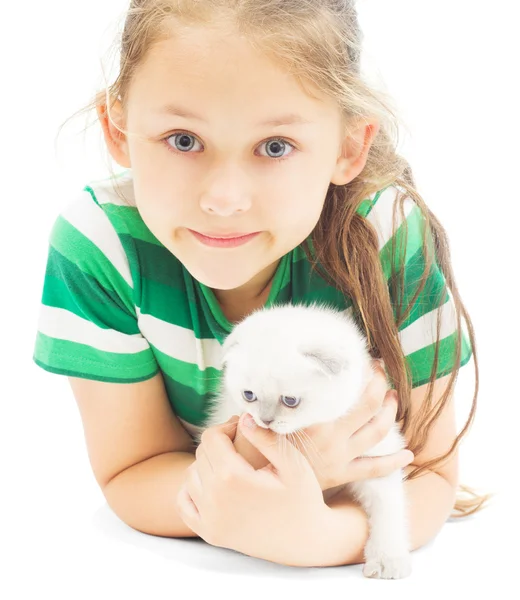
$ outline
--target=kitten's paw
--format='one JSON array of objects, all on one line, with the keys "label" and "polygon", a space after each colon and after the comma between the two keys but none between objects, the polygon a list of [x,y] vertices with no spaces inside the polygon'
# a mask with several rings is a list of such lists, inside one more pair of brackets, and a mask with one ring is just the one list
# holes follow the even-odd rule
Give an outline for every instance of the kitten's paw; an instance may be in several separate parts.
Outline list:
[{"label": "kitten's paw", "polygon": [[411,556],[409,553],[399,556],[372,556],[368,557],[363,567],[363,575],[369,578],[392,579],[399,579],[407,577],[411,574]]}]

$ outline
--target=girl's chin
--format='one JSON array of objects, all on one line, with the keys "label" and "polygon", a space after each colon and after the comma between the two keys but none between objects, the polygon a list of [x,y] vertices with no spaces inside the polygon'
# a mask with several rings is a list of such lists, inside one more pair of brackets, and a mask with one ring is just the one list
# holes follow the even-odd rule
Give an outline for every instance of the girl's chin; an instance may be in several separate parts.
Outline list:
[{"label": "girl's chin", "polygon": [[224,291],[231,290],[239,288],[249,281],[254,274],[248,274],[239,279],[235,277],[230,279],[229,273],[219,277],[214,275],[208,276],[206,272],[201,272],[194,270],[195,271],[190,271],[195,279],[196,279],[207,287],[212,289]]}]

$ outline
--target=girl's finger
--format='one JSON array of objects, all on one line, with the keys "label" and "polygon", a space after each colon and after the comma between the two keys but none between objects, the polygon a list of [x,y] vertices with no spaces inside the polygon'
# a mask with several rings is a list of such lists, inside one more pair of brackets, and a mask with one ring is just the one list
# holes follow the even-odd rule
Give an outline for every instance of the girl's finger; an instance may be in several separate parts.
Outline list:
[{"label": "girl's finger", "polygon": [[312,466],[301,451],[294,444],[288,443],[284,444],[279,442],[285,439],[280,437],[275,432],[269,429],[255,426],[253,421],[253,427],[248,426],[247,414],[241,417],[241,431],[248,440],[267,460],[274,468],[272,470],[280,480],[289,484],[295,481],[300,483],[304,475],[308,477],[314,477]]},{"label": "girl's finger", "polygon": [[[303,433],[305,438],[310,437],[317,446],[321,446],[325,441],[330,440],[336,428],[336,421],[330,421],[328,422],[320,423],[308,426],[300,430],[301,433]],[[288,439],[292,442],[292,439],[289,435]]]},{"label": "girl's finger", "polygon": [[397,402],[394,396],[394,392],[389,392],[384,402],[381,410],[367,423],[349,438],[349,450],[353,457],[357,457],[367,452],[387,436],[395,421],[397,410]]},{"label": "girl's finger", "polygon": [[214,426],[217,428],[223,433],[225,433],[230,439],[230,440],[234,441],[236,435],[238,430],[238,424],[240,415],[234,415],[224,423]]},{"label": "girl's finger", "polygon": [[[238,472],[249,471],[250,465],[235,450],[233,441],[228,434],[229,428],[234,421],[235,417],[231,420],[223,424],[210,427],[204,431],[201,443],[201,458],[205,457],[205,461],[201,461],[200,475],[203,482],[206,476],[232,471]],[[234,423],[233,427],[236,432],[237,427]]]},{"label": "girl's finger", "polygon": [[192,519],[200,520],[200,515],[198,510],[190,495],[184,487],[179,490],[177,498],[177,506],[180,510],[183,515]]},{"label": "girl's finger", "polygon": [[385,373],[381,366],[378,366],[373,377],[365,389],[359,402],[348,414],[338,420],[340,422],[346,437],[350,437],[362,427],[380,411],[388,389],[388,384]]},{"label": "girl's finger", "polygon": [[202,482],[197,468],[198,460],[187,468],[184,484],[184,490],[195,507],[200,506],[204,495]]},{"label": "girl's finger", "polygon": [[374,457],[364,457],[358,458],[350,462],[348,466],[348,481],[352,482],[366,479],[370,479],[387,476],[408,465],[413,461],[414,457],[408,450],[403,450],[396,453],[384,456]]}]

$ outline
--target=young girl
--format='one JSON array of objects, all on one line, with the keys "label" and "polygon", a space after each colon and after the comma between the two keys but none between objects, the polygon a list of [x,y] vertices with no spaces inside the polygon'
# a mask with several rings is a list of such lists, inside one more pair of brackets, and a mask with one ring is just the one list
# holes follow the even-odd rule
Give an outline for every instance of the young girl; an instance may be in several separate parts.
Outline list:
[{"label": "young girl", "polygon": [[[317,566],[361,563],[367,534],[365,514],[340,493],[327,502],[326,491],[345,482],[385,475],[407,464],[405,486],[409,500],[412,550],[434,538],[449,516],[465,516],[480,510],[489,496],[460,497],[457,450],[475,415],[476,393],[467,423],[457,435],[452,391],[459,370],[473,355],[478,391],[478,367],[473,327],[455,285],[446,233],[415,188],[410,166],[396,151],[397,120],[380,95],[369,87],[360,73],[361,34],[353,2],[257,0],[229,1],[133,0],[121,39],[121,70],[115,82],[97,96],[87,110],[96,108],[109,154],[125,171],[106,180],[91,182],[57,217],[51,236],[34,360],[42,368],[68,377],[81,414],[92,470],[111,508],[129,526],[151,534],[176,537],[199,536],[210,543],[283,564]],[[248,429],[237,418],[207,430],[196,448],[192,436],[203,426],[207,404],[219,385],[221,346],[235,324],[258,307],[281,303],[311,303],[317,299],[351,311],[368,336],[373,359],[382,359],[385,369],[364,392],[362,408],[345,420],[304,430],[307,442],[323,460],[318,464],[293,444],[279,445],[272,430]],[[385,435],[396,419],[414,456],[412,465],[406,454],[356,459]],[[466,320],[470,339],[463,333],[461,316]]]}]

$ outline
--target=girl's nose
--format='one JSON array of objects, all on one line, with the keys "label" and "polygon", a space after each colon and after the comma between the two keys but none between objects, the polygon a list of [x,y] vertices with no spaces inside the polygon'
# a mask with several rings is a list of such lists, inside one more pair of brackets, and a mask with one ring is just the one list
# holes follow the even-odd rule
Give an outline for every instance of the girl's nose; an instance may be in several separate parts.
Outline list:
[{"label": "girl's nose", "polygon": [[250,200],[245,197],[247,196],[236,193],[234,195],[230,194],[218,197],[214,195],[212,196],[206,196],[200,203],[201,208],[207,213],[224,217],[229,217],[236,213],[242,213],[246,211],[250,208],[251,204]]}]

